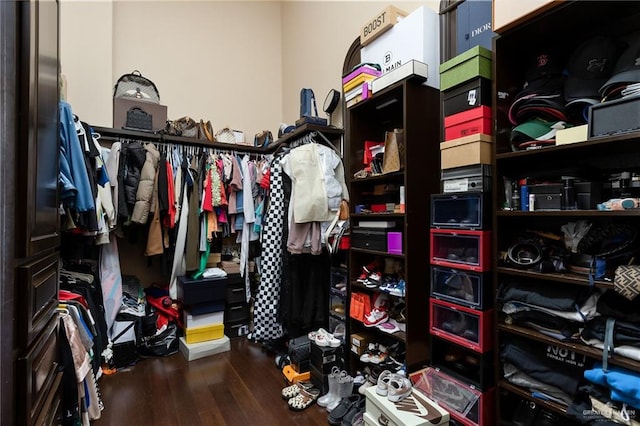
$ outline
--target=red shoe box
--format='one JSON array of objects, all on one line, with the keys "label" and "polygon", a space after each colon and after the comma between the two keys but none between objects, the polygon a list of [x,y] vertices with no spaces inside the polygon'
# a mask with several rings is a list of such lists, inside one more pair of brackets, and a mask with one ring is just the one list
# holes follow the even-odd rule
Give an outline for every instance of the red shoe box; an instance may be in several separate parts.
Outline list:
[{"label": "red shoe box", "polygon": [[492,135],[492,108],[483,105],[472,109],[444,117],[445,136],[444,140],[448,141],[475,134],[481,134]]},{"label": "red shoe box", "polygon": [[480,272],[490,271],[491,267],[491,231],[461,230],[442,229],[430,228],[430,264]]},{"label": "red shoe box", "polygon": [[428,367],[410,374],[409,377],[415,388],[419,389],[428,397],[450,413],[451,418],[464,425],[469,426],[492,425],[496,424],[495,413],[495,401],[496,389],[492,388],[483,393],[472,385],[456,379],[434,367]]},{"label": "red shoe box", "polygon": [[437,299],[430,298],[430,333],[437,336],[478,352],[483,353],[493,349],[493,338],[492,325],[493,309],[485,311],[479,311]]}]

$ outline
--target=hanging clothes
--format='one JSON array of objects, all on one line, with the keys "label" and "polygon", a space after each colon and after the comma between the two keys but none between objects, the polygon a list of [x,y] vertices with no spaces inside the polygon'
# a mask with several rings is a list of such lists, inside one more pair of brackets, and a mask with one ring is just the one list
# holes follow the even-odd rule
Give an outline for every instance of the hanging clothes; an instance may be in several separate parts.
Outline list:
[{"label": "hanging clothes", "polygon": [[280,162],[273,160],[270,171],[270,201],[263,229],[262,244],[262,253],[260,283],[256,297],[254,311],[254,325],[253,338],[257,341],[266,341],[280,339],[284,334],[282,325],[279,321],[278,314],[280,299],[280,290],[283,248],[282,243],[284,220],[286,212],[284,208],[285,202],[282,181],[282,166]]}]

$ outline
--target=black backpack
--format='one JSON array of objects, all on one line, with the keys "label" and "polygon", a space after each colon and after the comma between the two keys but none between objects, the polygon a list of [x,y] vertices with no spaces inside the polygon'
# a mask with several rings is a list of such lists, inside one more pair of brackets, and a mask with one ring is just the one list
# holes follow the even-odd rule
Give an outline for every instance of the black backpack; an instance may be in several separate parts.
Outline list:
[{"label": "black backpack", "polygon": [[122,75],[115,84],[114,93],[114,98],[126,98],[137,99],[158,104],[160,103],[160,97],[159,92],[155,84],[150,80],[142,76],[142,74],[137,70],[135,70],[131,73]]}]

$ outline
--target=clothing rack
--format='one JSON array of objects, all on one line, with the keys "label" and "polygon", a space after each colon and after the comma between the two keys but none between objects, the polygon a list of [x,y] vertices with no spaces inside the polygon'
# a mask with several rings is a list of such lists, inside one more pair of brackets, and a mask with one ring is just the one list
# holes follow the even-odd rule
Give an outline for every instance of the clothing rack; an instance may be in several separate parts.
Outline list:
[{"label": "clothing rack", "polygon": [[323,143],[341,153],[342,147],[337,147],[333,140],[340,144],[344,130],[328,126],[321,126],[307,123],[298,127],[292,132],[286,134],[265,148],[246,145],[204,141],[199,139],[177,136],[173,136],[158,132],[152,132],[136,131],[95,126],[91,126],[94,132],[100,135],[101,140],[111,141],[132,140],[144,142],[165,143],[177,145],[217,149],[224,152],[232,151],[244,153],[265,154],[273,153],[283,146],[290,147],[298,140],[302,140],[308,135],[312,134],[315,139],[319,134],[320,138],[315,141]]}]

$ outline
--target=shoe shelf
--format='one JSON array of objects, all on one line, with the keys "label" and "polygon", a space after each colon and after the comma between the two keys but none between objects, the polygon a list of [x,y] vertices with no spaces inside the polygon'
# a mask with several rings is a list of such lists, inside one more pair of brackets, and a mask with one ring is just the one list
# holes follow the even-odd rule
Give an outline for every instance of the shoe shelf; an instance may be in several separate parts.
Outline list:
[{"label": "shoe shelf", "polygon": [[[497,331],[504,333],[508,333],[528,338],[547,344],[562,348],[587,356],[596,360],[602,360],[603,353],[601,349],[578,342],[572,341],[561,341],[543,334],[535,330],[520,326],[502,323],[497,325]],[[620,355],[612,354],[608,360],[609,363],[633,370],[640,370],[640,362]]]},{"label": "shoe shelf", "polygon": [[528,218],[535,217],[564,217],[568,218],[575,217],[600,217],[604,218],[613,217],[640,216],[640,210],[634,210],[631,209],[627,210],[613,211],[591,210],[548,210],[526,211],[496,211],[496,217],[524,217]]},{"label": "shoe shelf", "polygon": [[564,416],[566,415],[566,408],[562,405],[558,403],[537,398],[531,395],[531,393],[527,390],[514,385],[505,380],[501,380],[499,383],[500,388],[501,388],[519,396],[528,400],[534,401],[538,405],[549,410]]},{"label": "shoe shelf", "polygon": [[364,253],[374,255],[387,257],[391,257],[401,259],[405,258],[405,254],[395,254],[376,250],[372,250],[368,249],[351,247],[350,251],[355,252]]},{"label": "shoe shelf", "polygon": [[[436,192],[440,185],[439,167],[440,93],[437,89],[409,80],[402,80],[380,91],[367,100],[345,110],[345,177],[347,175],[350,197],[351,245],[349,252],[349,268],[348,281],[350,304],[352,292],[371,294],[391,294],[377,288],[368,287],[356,281],[363,273],[364,267],[375,261],[397,261],[402,267],[386,274],[383,267],[376,271],[382,278],[381,283],[395,275],[406,282],[404,296],[398,299],[404,303],[406,332],[388,333],[375,327],[365,327],[363,323],[347,315],[349,334],[371,331],[375,340],[382,341],[390,339],[403,343],[407,371],[424,367],[429,357],[428,340],[428,283],[428,269],[429,247],[428,235],[430,219],[428,194]],[[400,171],[360,177],[369,165],[364,163],[370,141],[384,144],[387,132],[392,132],[396,129],[402,129],[404,145],[400,152]],[[349,367],[354,371],[360,360]],[[388,223],[366,224],[375,221]],[[411,262],[407,253],[411,253]]]},{"label": "shoe shelf", "polygon": [[[580,275],[569,273],[540,273],[528,270],[499,266],[495,269],[499,274],[503,274],[538,279],[543,279],[548,281],[578,285],[587,286],[591,285],[587,277]],[[608,289],[614,289],[613,282],[601,280],[594,280],[594,286],[599,288]]]}]

